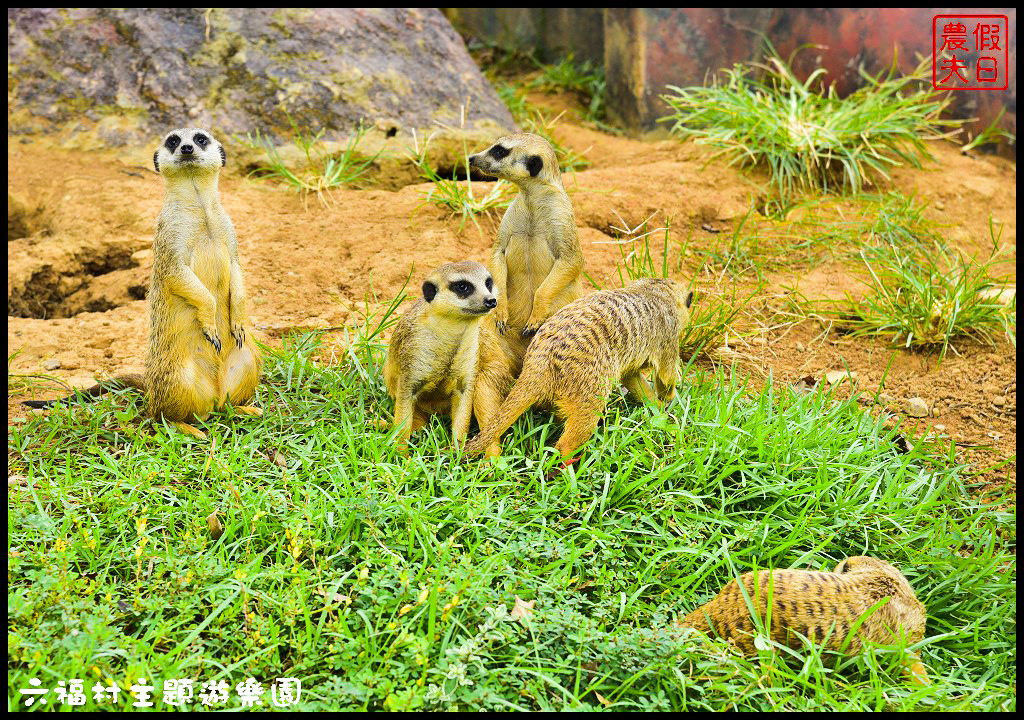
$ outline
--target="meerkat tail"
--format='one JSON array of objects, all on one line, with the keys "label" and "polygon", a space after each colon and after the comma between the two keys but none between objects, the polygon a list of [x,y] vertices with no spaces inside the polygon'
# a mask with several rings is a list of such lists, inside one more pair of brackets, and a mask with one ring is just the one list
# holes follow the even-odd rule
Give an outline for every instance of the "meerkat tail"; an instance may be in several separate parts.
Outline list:
[{"label": "meerkat tail", "polygon": [[478,454],[497,441],[504,432],[528,409],[541,398],[537,390],[539,384],[524,376],[520,376],[507,397],[502,403],[494,417],[489,421],[486,428],[482,429],[479,435],[466,445],[466,452],[470,454]]},{"label": "meerkat tail", "polygon": [[61,404],[71,404],[82,398],[94,398],[114,390],[125,388],[132,388],[146,393],[145,375],[134,373],[117,376],[88,388],[76,390],[73,394],[60,398],[48,400],[30,400],[22,401],[23,405],[33,408],[45,408]]}]

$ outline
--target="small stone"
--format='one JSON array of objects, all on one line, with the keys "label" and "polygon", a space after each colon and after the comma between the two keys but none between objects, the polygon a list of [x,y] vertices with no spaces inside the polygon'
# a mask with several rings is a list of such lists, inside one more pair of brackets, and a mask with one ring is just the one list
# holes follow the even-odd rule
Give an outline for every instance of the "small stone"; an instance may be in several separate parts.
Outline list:
[{"label": "small stone", "polygon": [[890,405],[894,403],[896,399],[892,396],[885,393],[879,393],[877,397],[878,399],[878,403],[882,405]]},{"label": "small stone", "polygon": [[59,369],[61,365],[60,361],[54,358],[50,358],[42,362],[42,367],[46,370],[54,370]]},{"label": "small stone", "polygon": [[856,380],[858,376],[858,372],[854,371],[848,373],[846,370],[833,370],[825,372],[825,378],[830,385],[841,382],[849,376],[851,380]]},{"label": "small stone", "polygon": [[946,426],[942,424],[936,424],[933,429],[937,432],[945,432],[946,428]]},{"label": "small stone", "polygon": [[945,204],[941,202],[936,202],[934,206],[936,210],[940,211],[944,211],[945,209]]},{"label": "small stone", "polygon": [[1006,401],[1005,396],[997,395],[992,398],[992,402],[995,406],[1000,407],[1004,406]]},{"label": "small stone", "polygon": [[266,298],[261,297],[257,297],[252,299],[252,303],[255,305],[262,305],[266,302]]},{"label": "small stone", "polygon": [[107,358],[112,358],[114,353],[112,349],[108,348],[104,351],[104,356]]},{"label": "small stone", "polygon": [[27,411],[28,415],[37,417],[46,415],[46,410],[42,408],[32,408]]},{"label": "small stone", "polygon": [[806,347],[802,343],[798,341],[795,345],[795,349],[799,352],[801,352],[801,353],[806,351]]},{"label": "small stone", "polygon": [[921,418],[929,416],[929,408],[923,399],[919,397],[906,399],[903,406],[904,411],[908,416]]},{"label": "small stone", "polygon": [[27,422],[27,417],[16,417],[14,418],[9,418],[9,425],[19,424],[23,424]]}]

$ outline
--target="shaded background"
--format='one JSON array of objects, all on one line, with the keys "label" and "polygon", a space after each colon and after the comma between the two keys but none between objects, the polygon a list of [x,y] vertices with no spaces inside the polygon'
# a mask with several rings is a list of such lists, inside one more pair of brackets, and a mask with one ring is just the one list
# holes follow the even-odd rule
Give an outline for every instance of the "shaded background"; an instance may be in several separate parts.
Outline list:
[{"label": "shaded background", "polygon": [[[875,76],[895,63],[904,74],[914,70],[920,58],[931,55],[932,17],[938,14],[1002,14],[1008,16],[1009,87],[1002,91],[957,91],[948,113],[955,118],[978,118],[965,127],[973,136],[990,125],[1004,106],[1007,110],[999,125],[1010,132],[1016,132],[1016,10],[1012,8],[971,9],[919,8],[837,8],[741,9],[702,8],[443,8],[445,14],[465,37],[474,37],[503,48],[533,51],[543,62],[558,61],[570,53],[605,67],[608,86],[607,106],[611,121],[636,134],[657,128],[656,119],[669,111],[659,97],[667,85],[702,85],[708,73],[762,57],[765,37],[784,59],[807,43],[823,46],[801,50],[793,61],[794,71],[803,79],[820,66],[828,71],[827,79],[844,96],[863,84],[859,68]],[[1015,156],[1015,146],[1000,143],[999,154]]]}]

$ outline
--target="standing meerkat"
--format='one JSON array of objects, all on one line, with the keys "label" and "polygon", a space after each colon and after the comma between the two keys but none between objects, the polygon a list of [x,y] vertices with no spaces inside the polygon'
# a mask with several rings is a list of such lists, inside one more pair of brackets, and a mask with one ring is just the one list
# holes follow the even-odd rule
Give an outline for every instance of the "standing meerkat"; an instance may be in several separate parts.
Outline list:
[{"label": "standing meerkat", "polygon": [[[489,449],[522,413],[537,402],[553,405],[558,416],[565,420],[565,428],[555,446],[565,459],[592,435],[612,389],[621,382],[634,400],[650,402],[671,400],[679,377],[679,345],[681,336],[688,324],[692,294],[676,281],[665,279],[640,279],[623,289],[596,292],[569,304],[556,313],[541,327],[526,353],[521,374],[496,414],[466,447],[467,453],[479,453]],[[641,371],[651,369],[655,390],[642,378]]]},{"label": "standing meerkat", "polygon": [[218,189],[219,170],[226,164],[226,150],[207,130],[186,127],[169,132],[153,155],[154,167],[166,180],[164,204],[157,220],[149,293],[150,335],[144,375],[126,374],[83,391],[94,397],[122,384],[145,391],[148,415],[165,418],[186,433],[202,438],[206,435],[190,424],[231,402],[239,413],[258,415],[263,411],[244,405],[252,399],[263,362],[249,332],[242,273],[237,256],[237,239],[231,220],[221,204]]},{"label": "standing meerkat", "polygon": [[[581,296],[581,280],[584,263],[571,202],[562,184],[557,158],[550,143],[538,135],[523,133],[502,137],[488,149],[469,157],[469,165],[486,175],[501,178],[516,184],[520,191],[503,216],[489,264],[499,301],[495,314],[484,323],[481,340],[481,364],[473,409],[482,427],[497,411],[521,369],[527,346],[538,329],[552,314]],[[498,454],[497,444],[489,449],[490,454]]]},{"label": "standing meerkat", "polygon": [[450,412],[452,416],[452,437],[457,442],[464,441],[470,424],[479,358],[479,333],[481,321],[497,304],[491,275],[482,264],[474,262],[445,264],[431,273],[422,286],[423,296],[401,317],[389,346],[384,372],[388,392],[395,399],[394,428],[403,428],[398,443],[404,450],[412,432],[422,427],[430,414]]},{"label": "standing meerkat", "polygon": [[[858,654],[866,641],[888,645],[902,639],[914,644],[924,637],[927,609],[916,597],[906,578],[890,563],[867,556],[854,556],[843,559],[831,573],[790,569],[744,573],[741,578],[746,593],[762,620],[766,620],[769,592],[772,598],[770,635],[773,641],[795,649],[802,648],[801,635],[833,651]],[[747,603],[736,581],[732,579],[715,598],[684,617],[677,625],[715,634],[734,644],[744,655],[757,655],[754,640],[755,631]],[[918,684],[929,684],[927,672],[917,653],[911,653],[905,668],[911,680]]]}]

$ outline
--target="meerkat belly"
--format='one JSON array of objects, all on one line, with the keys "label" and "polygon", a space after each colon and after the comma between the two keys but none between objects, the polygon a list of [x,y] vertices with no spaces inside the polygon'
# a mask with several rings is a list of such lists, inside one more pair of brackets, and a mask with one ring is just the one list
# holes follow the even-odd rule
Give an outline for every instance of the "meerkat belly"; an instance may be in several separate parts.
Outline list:
[{"label": "meerkat belly", "polygon": [[213,296],[216,304],[216,322],[218,330],[224,337],[230,334],[229,296],[230,287],[231,259],[227,244],[222,238],[212,237],[200,241],[194,249],[190,263],[191,269]]},{"label": "meerkat belly", "polygon": [[510,237],[506,252],[506,260],[508,269],[506,302],[509,310],[508,323],[513,326],[523,326],[529,320],[533,307],[534,293],[550,272],[555,262],[554,256],[546,240],[539,237],[522,234],[515,234]]}]

